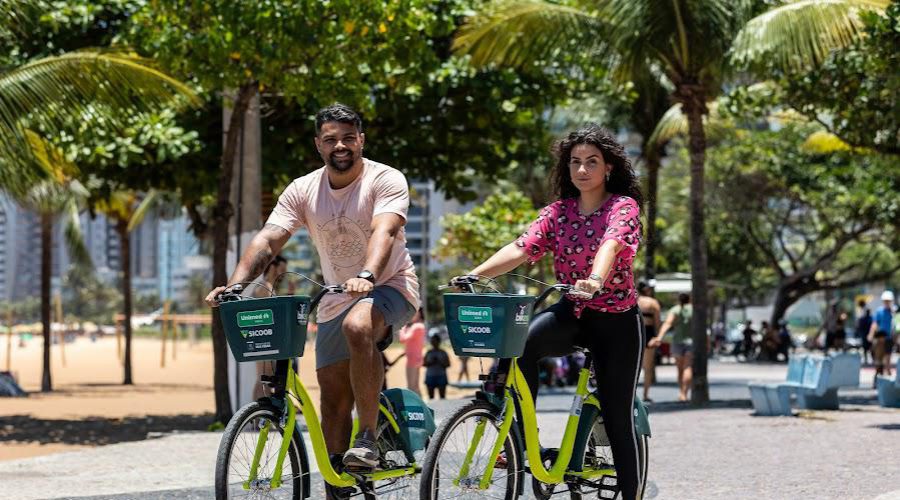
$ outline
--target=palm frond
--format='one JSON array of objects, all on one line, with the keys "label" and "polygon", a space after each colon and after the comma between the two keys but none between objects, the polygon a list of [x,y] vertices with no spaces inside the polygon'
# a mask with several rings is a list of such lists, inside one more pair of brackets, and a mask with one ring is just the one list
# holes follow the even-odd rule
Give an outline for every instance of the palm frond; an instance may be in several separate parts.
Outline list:
[{"label": "palm frond", "polygon": [[733,45],[732,60],[740,65],[747,66],[761,65],[769,61],[785,72],[819,64],[832,50],[846,46],[863,35],[863,25],[859,15],[864,9],[883,13],[890,0],[799,0],[770,10],[750,20],[737,36]]},{"label": "palm frond", "polygon": [[[660,120],[647,142],[651,145],[663,145],[680,135],[686,135],[688,131],[688,124],[687,117],[683,114],[681,104],[676,104],[669,108]],[[705,132],[709,138],[715,139],[731,128],[730,121],[720,114],[718,101],[707,102],[708,113],[703,116]]]},{"label": "palm frond", "polygon": [[576,40],[585,41],[598,45],[603,41],[598,35],[603,30],[601,20],[587,11],[540,0],[499,1],[494,7],[467,20],[455,38],[453,47],[456,52],[470,55],[475,66],[497,64],[515,67],[521,67],[539,60],[552,58],[554,51],[571,47]]},{"label": "palm frond", "polygon": [[23,177],[38,175],[22,129],[24,123],[46,135],[54,135],[65,127],[66,118],[90,116],[98,112],[94,104],[102,104],[117,111],[114,116],[106,117],[113,127],[125,125],[124,117],[140,111],[155,109],[165,106],[197,105],[201,102],[191,88],[153,67],[149,61],[132,54],[120,52],[85,50],[36,60],[0,75],[0,187],[23,186]]},{"label": "palm frond", "polygon": [[146,216],[161,200],[160,193],[155,190],[150,190],[145,196],[139,205],[135,209],[128,221],[127,229],[129,232],[134,230],[139,225],[142,223]]},{"label": "palm frond", "polygon": [[69,254],[73,262],[78,265],[90,268],[93,266],[90,254],[85,243],[80,221],[79,205],[75,198],[71,198],[66,205],[64,214],[64,240]]}]

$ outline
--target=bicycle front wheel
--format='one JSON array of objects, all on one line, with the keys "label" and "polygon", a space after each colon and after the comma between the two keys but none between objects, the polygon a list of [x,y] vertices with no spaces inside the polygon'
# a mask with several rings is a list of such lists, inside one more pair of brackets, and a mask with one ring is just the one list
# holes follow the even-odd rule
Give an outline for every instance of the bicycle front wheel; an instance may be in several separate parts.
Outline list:
[{"label": "bicycle front wheel", "polygon": [[[270,406],[254,402],[243,406],[232,418],[226,428],[218,449],[215,477],[216,500],[226,500],[244,498],[256,498],[292,500],[304,499],[303,476],[309,472],[302,470],[299,447],[302,441],[298,431],[294,429],[288,432],[281,426],[281,413]],[[284,438],[291,440],[287,453],[280,470],[276,470],[278,454]],[[250,479],[255,454],[259,454],[256,474]],[[281,485],[273,489],[272,480],[277,477],[281,479]]]},{"label": "bicycle front wheel", "polygon": [[[420,498],[424,500],[443,498],[475,499],[490,498],[513,500],[517,497],[521,466],[521,449],[511,430],[504,441],[499,454],[494,454],[493,449],[498,440],[501,423],[500,412],[495,406],[483,401],[473,401],[459,409],[444,420],[434,437],[426,455],[420,482]],[[482,480],[490,468],[491,476],[486,488],[481,487]]]}]

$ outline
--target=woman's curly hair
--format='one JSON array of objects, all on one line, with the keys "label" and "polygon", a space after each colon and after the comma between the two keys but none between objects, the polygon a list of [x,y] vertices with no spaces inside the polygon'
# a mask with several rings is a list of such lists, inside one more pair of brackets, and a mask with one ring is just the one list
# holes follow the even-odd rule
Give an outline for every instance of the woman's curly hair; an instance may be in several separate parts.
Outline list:
[{"label": "woman's curly hair", "polygon": [[569,168],[572,150],[576,145],[585,144],[593,145],[601,151],[604,161],[612,166],[609,179],[606,183],[606,190],[611,193],[629,196],[636,201],[639,207],[643,209],[643,196],[631,163],[626,154],[624,147],[618,143],[611,132],[594,123],[590,123],[572,132],[556,143],[553,148],[553,152],[557,159],[557,163],[553,176],[554,191],[559,199],[576,198],[581,194],[572,181]]}]

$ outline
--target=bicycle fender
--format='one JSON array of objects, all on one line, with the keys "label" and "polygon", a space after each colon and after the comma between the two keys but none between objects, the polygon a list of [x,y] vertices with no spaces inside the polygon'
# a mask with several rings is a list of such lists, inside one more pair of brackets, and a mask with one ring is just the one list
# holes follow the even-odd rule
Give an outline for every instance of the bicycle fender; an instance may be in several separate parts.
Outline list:
[{"label": "bicycle fender", "polygon": [[639,435],[644,435],[651,438],[651,432],[647,407],[639,397],[635,395],[634,402],[634,421],[636,433]]},{"label": "bicycle fender", "polygon": [[592,429],[594,420],[599,413],[599,407],[589,402],[584,404],[582,408],[574,443],[573,452],[568,468],[572,471],[583,471],[583,466],[584,452]]}]

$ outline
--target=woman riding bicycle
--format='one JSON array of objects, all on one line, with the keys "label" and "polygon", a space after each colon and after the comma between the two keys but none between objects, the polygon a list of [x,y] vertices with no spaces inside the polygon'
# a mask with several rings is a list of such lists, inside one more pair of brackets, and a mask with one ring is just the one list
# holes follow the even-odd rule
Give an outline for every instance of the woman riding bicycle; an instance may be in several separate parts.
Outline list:
[{"label": "woman riding bicycle", "polygon": [[512,270],[524,262],[535,263],[548,251],[553,253],[556,279],[594,297],[590,299],[566,297],[535,316],[530,324],[526,347],[518,364],[528,383],[532,396],[536,397],[539,382],[538,361],[545,357],[570,355],[578,345],[588,348],[594,356],[598,385],[597,391],[616,466],[617,482],[625,500],[635,498],[640,485],[637,437],[634,430],[632,411],[644,344],[632,269],[632,265],[641,237],[639,214],[642,198],[632,166],[623,148],[608,131],[593,123],[571,133],[554,146],[557,162],[552,180],[558,200],[544,208],[525,234],[500,250],[469,273],[492,278]]}]

